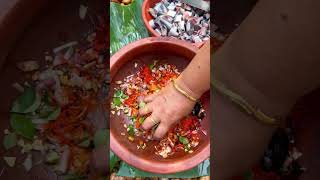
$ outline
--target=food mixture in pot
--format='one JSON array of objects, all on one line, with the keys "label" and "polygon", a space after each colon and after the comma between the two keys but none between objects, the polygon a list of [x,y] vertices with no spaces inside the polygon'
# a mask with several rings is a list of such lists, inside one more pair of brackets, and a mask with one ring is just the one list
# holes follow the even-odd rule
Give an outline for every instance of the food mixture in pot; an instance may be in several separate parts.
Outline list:
[{"label": "food mixture in pot", "polygon": [[[172,80],[177,78],[180,73],[174,64],[158,64],[155,60],[153,64],[147,65],[139,65],[135,62],[136,73],[128,76],[122,80],[114,81],[117,85],[111,104],[111,114],[118,116],[124,114],[126,118],[124,118],[122,123],[124,128],[122,134],[123,136],[127,136],[128,141],[137,144],[137,149],[144,150],[148,146],[148,142],[153,140],[152,135],[157,126],[156,124],[151,130],[146,131],[141,128],[146,116],[139,116],[139,108],[143,108],[145,106],[145,102],[143,102],[143,97],[157,92],[168,84]],[[200,133],[205,133],[201,128],[200,122],[205,116],[205,112],[202,106],[201,102],[197,102],[191,114],[183,119],[170,130],[164,138],[162,138],[154,148],[156,154],[164,158],[168,157],[179,151],[183,151],[187,153],[193,153],[194,149],[199,145],[200,139]]]}]

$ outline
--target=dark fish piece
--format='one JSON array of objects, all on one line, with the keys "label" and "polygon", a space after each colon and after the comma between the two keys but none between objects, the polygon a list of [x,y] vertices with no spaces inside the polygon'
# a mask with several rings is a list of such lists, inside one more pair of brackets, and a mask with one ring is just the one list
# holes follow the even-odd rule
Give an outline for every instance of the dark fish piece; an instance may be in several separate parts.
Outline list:
[{"label": "dark fish piece", "polygon": [[178,37],[179,35],[178,30],[176,26],[173,26],[170,30],[168,35],[171,36]]},{"label": "dark fish piece", "polygon": [[155,18],[157,18],[157,14],[156,10],[155,10],[151,8],[149,8],[149,13]]},{"label": "dark fish piece", "polygon": [[160,26],[161,35],[163,36],[167,36],[167,27],[165,25],[161,25],[163,26]]},{"label": "dark fish piece", "polygon": [[159,17],[160,22],[166,26],[168,28],[166,29],[171,29],[172,25],[172,23],[168,20],[169,19],[164,16],[160,16],[162,17]]}]

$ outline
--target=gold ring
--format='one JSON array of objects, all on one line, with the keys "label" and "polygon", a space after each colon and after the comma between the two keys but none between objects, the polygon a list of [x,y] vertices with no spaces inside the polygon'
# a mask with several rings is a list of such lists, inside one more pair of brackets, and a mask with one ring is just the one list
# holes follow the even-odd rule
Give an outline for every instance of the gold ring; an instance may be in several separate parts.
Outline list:
[{"label": "gold ring", "polygon": [[158,122],[156,122],[156,120],[152,117],[150,117],[151,121],[155,124],[154,125],[158,124]]}]

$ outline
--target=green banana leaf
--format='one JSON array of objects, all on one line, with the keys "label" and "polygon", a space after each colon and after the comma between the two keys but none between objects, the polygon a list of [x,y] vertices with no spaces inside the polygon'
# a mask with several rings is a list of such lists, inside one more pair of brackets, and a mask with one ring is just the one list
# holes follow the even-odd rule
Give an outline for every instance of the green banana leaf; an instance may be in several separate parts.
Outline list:
[{"label": "green banana leaf", "polygon": [[121,163],[120,168],[117,174],[118,176],[133,177],[142,177],[140,178],[147,177],[152,177],[171,178],[195,178],[203,176],[209,176],[210,174],[210,164],[209,160],[205,160],[205,161],[196,167],[190,170],[177,173],[173,174],[165,174],[167,175],[161,174],[155,174],[139,170],[129,165],[124,162]]},{"label": "green banana leaf", "polygon": [[130,4],[125,6],[118,3],[111,2],[110,5],[110,53],[111,55],[118,51],[122,47],[129,43],[148,36],[148,32],[143,22],[141,14],[141,8],[143,0],[135,0]]},{"label": "green banana leaf", "polygon": [[[134,0],[130,5],[124,6],[117,3],[111,2],[110,5],[110,55],[112,55],[124,46],[130,43],[135,41],[149,36],[148,32],[143,22],[141,14],[141,8],[143,0]],[[178,178],[192,178],[204,176],[208,176],[210,172],[210,163],[208,159],[196,167],[190,170],[173,174],[164,175],[160,174],[155,174],[142,171],[133,167],[129,165],[124,162],[121,162],[120,167],[117,174],[118,176],[135,177],[155,177]],[[109,159],[111,171],[116,167],[120,160],[114,153],[110,151]]]}]

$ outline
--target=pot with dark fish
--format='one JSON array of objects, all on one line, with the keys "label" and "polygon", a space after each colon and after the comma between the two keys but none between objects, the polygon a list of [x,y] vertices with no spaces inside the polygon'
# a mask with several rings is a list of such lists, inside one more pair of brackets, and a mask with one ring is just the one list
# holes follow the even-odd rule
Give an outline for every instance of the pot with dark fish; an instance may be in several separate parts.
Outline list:
[{"label": "pot with dark fish", "polygon": [[142,15],[144,23],[149,32],[152,36],[161,36],[165,37],[168,36],[177,38],[194,44],[200,48],[204,42],[210,38],[210,13],[183,3],[179,0],[144,0],[142,7]]}]

